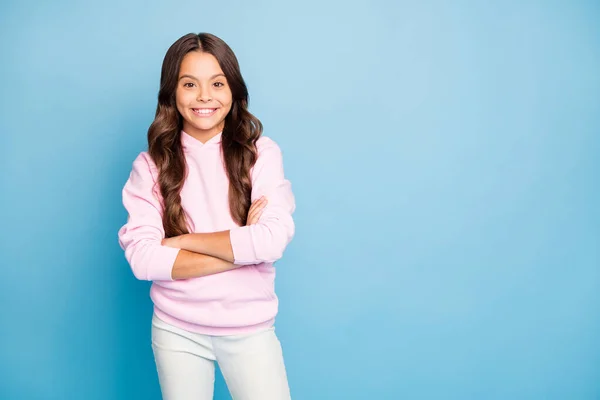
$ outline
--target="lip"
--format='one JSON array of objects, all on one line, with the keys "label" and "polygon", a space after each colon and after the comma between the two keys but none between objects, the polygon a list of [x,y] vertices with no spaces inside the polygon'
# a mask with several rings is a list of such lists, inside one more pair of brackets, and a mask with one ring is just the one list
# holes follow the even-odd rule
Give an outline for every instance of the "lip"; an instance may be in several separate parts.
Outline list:
[{"label": "lip", "polygon": [[[191,109],[194,115],[201,118],[205,118],[210,117],[214,115],[218,109],[219,108],[193,108]],[[199,110],[213,110],[212,112],[208,113],[201,113],[197,111]]]}]

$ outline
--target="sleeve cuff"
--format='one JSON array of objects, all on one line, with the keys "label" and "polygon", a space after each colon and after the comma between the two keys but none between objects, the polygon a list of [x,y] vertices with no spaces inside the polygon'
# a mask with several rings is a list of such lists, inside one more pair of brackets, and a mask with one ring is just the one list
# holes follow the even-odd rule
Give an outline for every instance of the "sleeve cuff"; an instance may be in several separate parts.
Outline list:
[{"label": "sleeve cuff", "polygon": [[175,261],[180,249],[160,245],[155,252],[152,262],[153,266],[153,271],[149,272],[149,280],[166,281],[175,281],[172,277],[172,272]]},{"label": "sleeve cuff", "polygon": [[254,249],[251,231],[251,226],[243,226],[241,227],[237,227],[230,230],[230,239],[234,257],[234,264],[243,265],[253,264],[256,263],[256,254]]}]

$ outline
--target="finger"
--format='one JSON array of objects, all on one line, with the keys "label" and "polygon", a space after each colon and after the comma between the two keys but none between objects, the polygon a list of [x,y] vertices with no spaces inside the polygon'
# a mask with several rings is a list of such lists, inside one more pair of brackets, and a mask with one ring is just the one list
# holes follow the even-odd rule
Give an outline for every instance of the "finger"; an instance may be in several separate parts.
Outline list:
[{"label": "finger", "polygon": [[253,203],[252,204],[250,208],[249,212],[254,212],[259,208],[262,203],[262,201],[260,200],[258,200]]},{"label": "finger", "polygon": [[253,202],[251,204],[250,210],[254,209],[255,208],[260,204],[261,204],[263,199],[262,197],[258,199],[257,199]]},{"label": "finger", "polygon": [[266,198],[262,197],[261,198],[257,200],[253,203],[252,204],[248,213],[255,212],[265,206],[267,202]]},{"label": "finger", "polygon": [[257,219],[256,214],[251,215],[253,216],[249,216],[248,220],[247,225],[251,225],[256,223],[257,221]]},{"label": "finger", "polygon": [[251,211],[249,211],[250,214],[251,212],[253,216],[256,216],[257,213],[263,211],[266,206],[268,202],[266,198],[262,198],[258,201],[257,201],[255,205],[251,209]]},{"label": "finger", "polygon": [[248,214],[248,220],[254,220],[255,217],[258,211],[260,211],[260,206],[258,205],[251,208]]},{"label": "finger", "polygon": [[253,223],[250,221],[254,221],[254,218],[256,213],[257,212],[253,211],[248,214],[248,218],[247,219],[249,224]]},{"label": "finger", "polygon": [[249,218],[248,221],[249,221],[248,224],[251,225],[255,224],[259,221],[261,216],[262,216],[264,210],[260,210],[251,217],[253,218]]}]

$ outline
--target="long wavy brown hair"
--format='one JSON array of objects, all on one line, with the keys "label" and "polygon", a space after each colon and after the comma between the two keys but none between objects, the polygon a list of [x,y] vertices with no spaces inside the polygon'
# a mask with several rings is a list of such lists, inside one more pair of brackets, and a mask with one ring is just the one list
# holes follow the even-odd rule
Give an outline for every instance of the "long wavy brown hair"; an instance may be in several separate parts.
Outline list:
[{"label": "long wavy brown hair", "polygon": [[229,184],[229,207],[232,218],[239,226],[247,224],[247,216],[251,203],[251,193],[252,185],[250,172],[257,159],[256,142],[262,134],[262,123],[248,111],[248,90],[241,74],[237,58],[229,46],[221,39],[211,34],[205,33],[196,34],[192,33],[183,36],[170,46],[163,60],[158,101],[155,118],[148,130],[148,151],[158,170],[158,184],[163,202],[163,224],[166,238],[189,233],[186,214],[182,206],[180,194],[187,174],[187,168],[181,142],[182,118],[176,107],[176,91],[181,62],[186,54],[192,51],[199,51],[211,54],[215,57],[224,73],[232,93],[232,107],[225,120],[221,143]]}]

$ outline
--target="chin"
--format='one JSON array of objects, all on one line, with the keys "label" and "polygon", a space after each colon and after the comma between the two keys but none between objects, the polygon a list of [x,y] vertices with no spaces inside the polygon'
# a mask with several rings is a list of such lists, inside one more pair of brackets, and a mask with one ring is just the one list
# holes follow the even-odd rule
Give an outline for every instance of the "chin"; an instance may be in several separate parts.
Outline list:
[{"label": "chin", "polygon": [[197,124],[197,123],[193,125],[195,128],[201,131],[205,131],[206,132],[211,131],[217,128],[219,124],[217,123],[201,124]]}]

